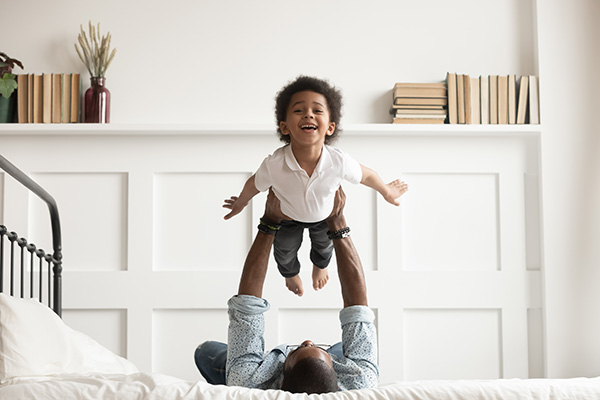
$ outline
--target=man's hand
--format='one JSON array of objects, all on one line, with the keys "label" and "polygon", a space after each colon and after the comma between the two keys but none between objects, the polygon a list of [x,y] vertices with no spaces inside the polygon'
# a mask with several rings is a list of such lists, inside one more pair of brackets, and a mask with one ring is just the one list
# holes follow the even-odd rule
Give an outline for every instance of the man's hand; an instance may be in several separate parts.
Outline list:
[{"label": "man's hand", "polygon": [[330,231],[335,231],[346,227],[346,222],[345,218],[343,214],[343,210],[345,206],[346,196],[341,186],[340,186],[336,192],[334,200],[334,205],[331,213],[326,220]]},{"label": "man's hand", "polygon": [[265,210],[262,219],[266,222],[270,222],[276,225],[280,224],[282,220],[290,219],[281,211],[280,201],[274,193],[272,189],[269,189],[265,206]]}]

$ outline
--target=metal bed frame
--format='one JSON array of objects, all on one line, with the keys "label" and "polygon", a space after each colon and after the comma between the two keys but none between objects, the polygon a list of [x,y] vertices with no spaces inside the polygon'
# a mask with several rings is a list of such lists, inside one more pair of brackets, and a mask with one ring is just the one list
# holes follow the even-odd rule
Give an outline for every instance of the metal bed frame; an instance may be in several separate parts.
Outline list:
[{"label": "metal bed frame", "polygon": [[[60,317],[62,313],[62,254],[60,220],[56,202],[50,194],[32,179],[0,154],[0,168],[19,182],[44,201],[49,207],[52,231],[53,254],[47,253],[42,249],[37,249],[34,243],[27,243],[26,239],[18,236],[16,232],[9,231],[4,225],[0,225],[0,292],[4,292],[5,261],[8,261],[10,273],[9,285],[11,297],[16,295],[15,284],[17,276],[20,283],[20,298],[25,297],[25,284],[27,277],[25,267],[29,260],[29,297],[33,297],[36,278],[34,272],[34,265],[38,262],[38,293],[39,301],[43,302],[43,290],[42,283],[44,262],[47,262],[47,304]],[[5,246],[9,248],[5,256]]]}]

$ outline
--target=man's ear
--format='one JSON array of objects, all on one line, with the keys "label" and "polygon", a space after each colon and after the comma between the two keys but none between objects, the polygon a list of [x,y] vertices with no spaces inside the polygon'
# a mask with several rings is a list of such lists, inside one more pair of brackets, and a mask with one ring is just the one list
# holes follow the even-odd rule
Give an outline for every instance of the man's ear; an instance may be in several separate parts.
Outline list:
[{"label": "man's ear", "polygon": [[289,135],[290,133],[290,131],[285,121],[281,121],[280,124],[280,131],[281,131],[283,135]]}]

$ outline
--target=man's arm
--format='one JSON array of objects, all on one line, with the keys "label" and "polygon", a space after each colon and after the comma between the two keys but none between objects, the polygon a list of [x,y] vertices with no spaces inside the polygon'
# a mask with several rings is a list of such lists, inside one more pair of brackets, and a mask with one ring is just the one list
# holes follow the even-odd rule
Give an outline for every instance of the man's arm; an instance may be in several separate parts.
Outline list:
[{"label": "man's arm", "polygon": [[[261,298],[270,254],[274,239],[274,235],[259,231],[247,255],[239,285],[238,295],[250,295]],[[280,225],[282,219],[287,217],[281,212],[279,200],[270,189],[265,207],[265,211],[261,221],[271,226],[276,226]]]},{"label": "man's arm", "polygon": [[[269,308],[268,302],[261,298],[271,249],[274,239],[274,235],[259,231],[250,249],[245,262],[240,282],[237,296],[233,296],[228,302],[229,312],[228,349],[226,371],[228,385],[251,387],[262,387],[268,383],[264,380],[270,378],[260,371],[264,355],[264,314]],[[284,216],[280,210],[279,201],[273,193],[269,191],[262,221],[272,227],[279,225]]]},{"label": "man's arm", "polygon": [[[337,263],[338,273],[341,285],[344,307],[356,305],[367,305],[367,295],[362,263],[350,237],[333,240]],[[336,193],[333,210],[326,221],[331,232],[334,232],[347,227],[345,218],[343,212],[346,197],[344,192],[340,187]]]},{"label": "man's arm", "polygon": [[[349,236],[341,239],[333,239],[336,256],[344,306],[340,313],[340,320],[342,327],[342,337],[344,356],[347,360],[346,365],[353,364],[361,370],[362,374],[356,374],[354,367],[348,367],[350,371],[344,374],[344,367],[338,374],[339,386],[345,390],[375,387],[378,381],[379,371],[377,364],[377,343],[373,312],[367,307],[367,300],[366,285],[361,260]],[[337,190],[333,211],[327,220],[329,231],[334,232],[347,227],[343,211],[345,203],[345,195],[341,187]]]}]

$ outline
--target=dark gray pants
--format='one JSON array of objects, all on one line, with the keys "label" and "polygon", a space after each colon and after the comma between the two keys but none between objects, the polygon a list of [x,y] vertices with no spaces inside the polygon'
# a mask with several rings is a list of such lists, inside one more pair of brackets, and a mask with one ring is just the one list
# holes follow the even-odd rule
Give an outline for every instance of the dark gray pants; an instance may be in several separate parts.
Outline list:
[{"label": "dark gray pants", "polygon": [[333,244],[327,235],[328,227],[325,221],[313,223],[306,223],[295,221],[284,221],[281,222],[281,229],[277,232],[274,242],[274,256],[278,266],[281,275],[287,278],[292,277],[298,274],[300,270],[300,263],[297,256],[297,253],[301,245],[305,228],[309,229],[309,235],[311,243],[310,259],[315,266],[322,269],[328,266],[332,256],[333,250]]}]

